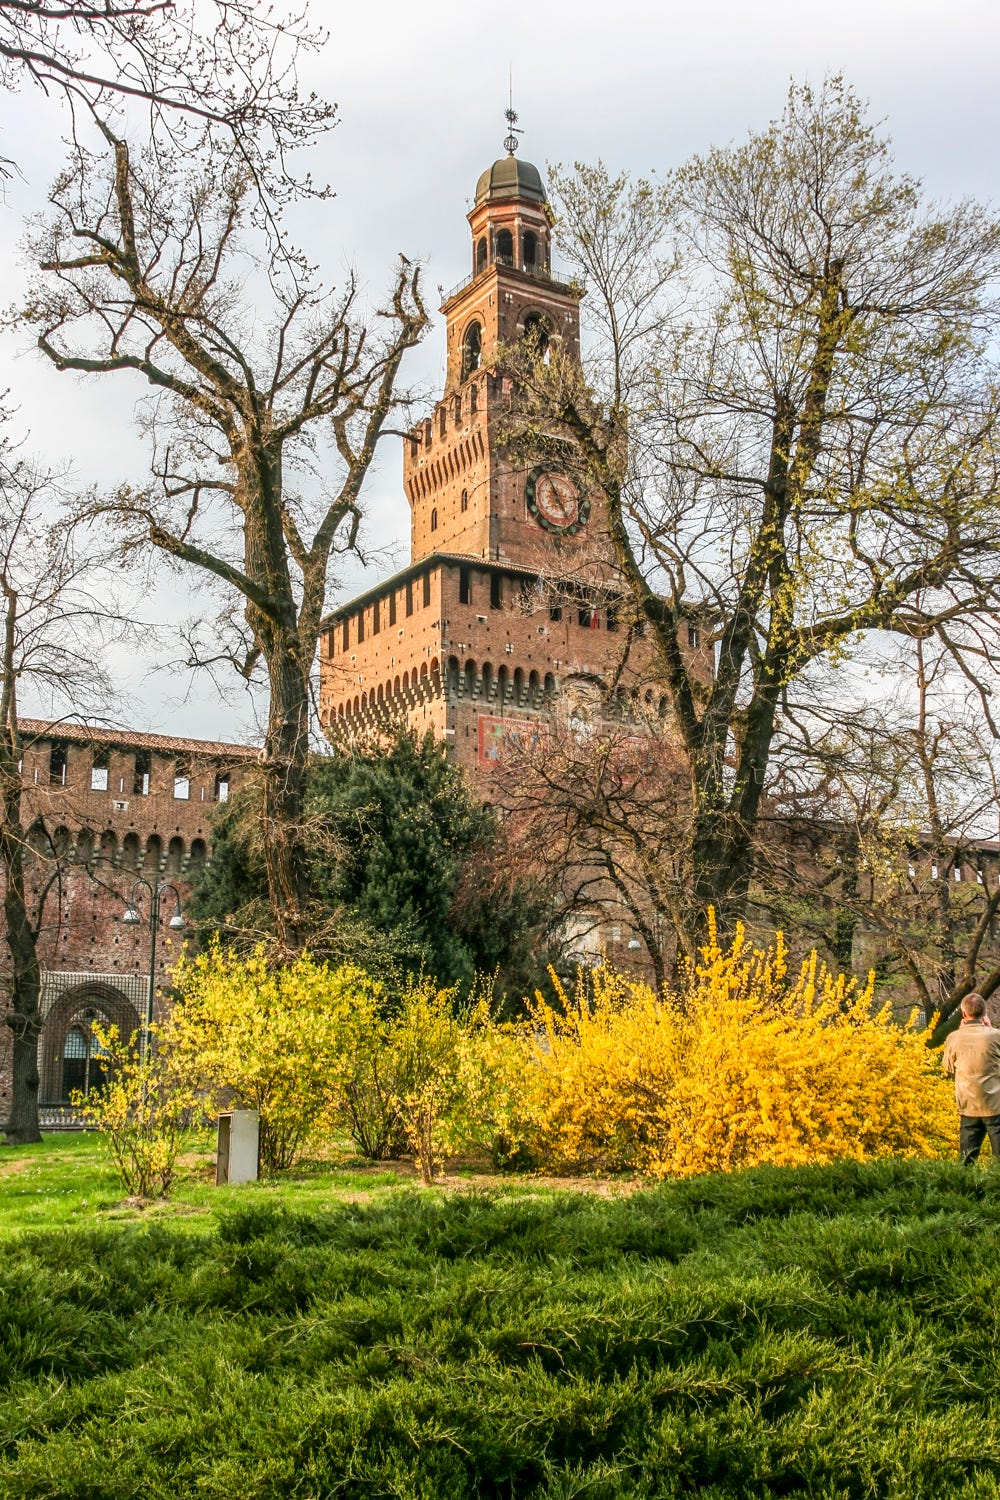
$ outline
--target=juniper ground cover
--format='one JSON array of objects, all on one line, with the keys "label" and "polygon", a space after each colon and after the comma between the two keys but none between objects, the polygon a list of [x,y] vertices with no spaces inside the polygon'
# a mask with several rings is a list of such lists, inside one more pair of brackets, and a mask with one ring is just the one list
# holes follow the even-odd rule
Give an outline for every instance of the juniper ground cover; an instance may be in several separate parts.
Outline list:
[{"label": "juniper ground cover", "polygon": [[460,1193],[383,1185],[363,1203],[336,1196],[329,1174],[276,1190],[229,1191],[217,1209],[199,1185],[160,1218],[123,1220],[102,1200],[48,1228],[8,1233],[0,1266],[0,1496],[8,1497],[253,1497],[643,1496],[1000,1497],[997,1246],[1000,1171],[962,1172],[952,1164],[879,1162],[701,1177],[617,1198],[510,1188]]}]

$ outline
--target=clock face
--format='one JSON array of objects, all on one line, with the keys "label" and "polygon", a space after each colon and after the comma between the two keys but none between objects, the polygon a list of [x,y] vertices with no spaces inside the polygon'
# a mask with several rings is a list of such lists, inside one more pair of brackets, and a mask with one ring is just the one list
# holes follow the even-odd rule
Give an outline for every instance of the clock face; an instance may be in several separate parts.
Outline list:
[{"label": "clock face", "polygon": [[526,498],[528,510],[545,530],[562,535],[575,534],[585,525],[589,515],[589,500],[583,495],[573,479],[563,471],[540,465],[529,473],[526,485]]}]

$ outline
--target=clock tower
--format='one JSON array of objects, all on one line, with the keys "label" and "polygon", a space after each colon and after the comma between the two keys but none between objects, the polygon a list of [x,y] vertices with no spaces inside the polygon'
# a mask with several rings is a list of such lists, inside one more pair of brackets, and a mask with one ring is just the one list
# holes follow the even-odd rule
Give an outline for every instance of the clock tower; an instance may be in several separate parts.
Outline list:
[{"label": "clock tower", "polygon": [[667,701],[640,630],[626,629],[627,611],[615,578],[602,495],[581,489],[571,474],[552,461],[514,460],[504,446],[514,388],[497,366],[498,348],[528,337],[542,353],[558,349],[579,360],[581,284],[552,271],[552,215],[538,168],[516,157],[513,129],[503,156],[481,174],[468,220],[471,232],[469,276],[444,299],[448,353],[444,390],[429,414],[404,437],[403,481],[411,512],[411,559],[404,568],[333,611],[325,621],[320,673],[321,718],[331,740],[382,733],[401,720],[443,738],[457,762],[472,770],[488,770],[511,737],[541,735],[558,722],[596,724],[603,718],[663,713]]},{"label": "clock tower", "polygon": [[440,552],[518,565],[540,573],[560,571],[579,550],[595,517],[592,502],[571,477],[548,464],[525,468],[511,463],[504,454],[501,433],[512,395],[509,379],[493,371],[498,347],[531,336],[543,351],[558,348],[579,358],[581,285],[552,272],[552,216],[539,170],[510,152],[481,174],[469,216],[471,272],[441,305],[447,322],[446,388],[432,415],[410,433],[404,451],[404,485],[411,509],[412,560]]}]

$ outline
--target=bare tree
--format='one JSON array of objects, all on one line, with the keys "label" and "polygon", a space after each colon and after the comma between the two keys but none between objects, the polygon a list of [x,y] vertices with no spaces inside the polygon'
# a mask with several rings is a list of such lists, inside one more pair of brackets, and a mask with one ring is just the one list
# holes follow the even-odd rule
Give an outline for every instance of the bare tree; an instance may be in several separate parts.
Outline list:
[{"label": "bare tree", "polygon": [[311,682],[334,552],[357,543],[362,486],[397,401],[397,379],[403,355],[420,339],[426,321],[416,269],[402,257],[386,302],[372,311],[355,277],[335,296],[322,290],[303,258],[265,234],[255,239],[248,223],[258,187],[236,155],[214,157],[210,130],[198,159],[137,151],[98,117],[101,152],[80,145],[51,195],[53,215],[32,237],[31,256],[41,265],[23,319],[37,331],[38,346],[58,370],[140,379],[162,397],[150,411],[156,482],[146,493],[124,491],[106,506],[127,550],[149,546],[222,588],[242,609],[242,636],[215,644],[213,657],[227,656],[247,679],[262,665],[268,684],[268,714],[262,759],[262,831],[269,890],[283,945],[294,951],[306,940],[309,891],[301,830]]},{"label": "bare tree", "polygon": [[147,105],[153,127],[165,123],[175,146],[187,123],[197,132],[206,124],[217,126],[254,175],[301,189],[308,181],[289,172],[288,155],[333,126],[335,107],[298,89],[297,69],[301,53],[314,51],[325,41],[322,33],[309,27],[305,12],[281,14],[255,0],[21,0],[0,0],[0,86],[14,91],[27,79],[47,94],[65,95],[75,106],[108,108],[111,104]]},{"label": "bare tree", "polygon": [[1000,909],[1000,844],[997,840],[1000,773],[997,736],[990,709],[996,686],[991,643],[965,641],[966,661],[978,654],[981,663],[974,683],[958,671],[948,647],[932,636],[904,644],[890,660],[893,686],[886,696],[859,708],[850,719],[836,718],[819,702],[797,717],[797,737],[780,751],[781,772],[771,784],[760,826],[762,848],[755,897],[781,918],[795,903],[795,919],[826,940],[844,968],[849,966],[856,938],[885,955],[921,1006],[931,1046],[939,1044],[955,1020],[962,998],[975,988],[988,997],[1000,991],[996,922]]},{"label": "bare tree", "polygon": [[557,894],[556,904],[564,919],[595,920],[611,906],[626,910],[647,952],[658,989],[665,983],[669,966],[677,954],[676,933],[684,924],[678,906],[685,910],[690,873],[685,865],[690,833],[684,824],[689,812],[686,769],[679,745],[658,726],[606,723],[596,732],[559,726],[533,742],[513,737],[490,771],[488,796],[504,813],[504,847],[511,866]]},{"label": "bare tree", "polygon": [[68,713],[78,716],[109,702],[112,691],[95,652],[95,628],[111,619],[110,603],[92,590],[95,561],[81,546],[71,525],[52,521],[53,509],[61,498],[57,478],[34,464],[5,442],[0,447],[0,584],[3,630],[0,664],[0,873],[3,879],[4,922],[1,934],[9,956],[9,1007],[3,1022],[12,1035],[12,1098],[4,1135],[7,1145],[39,1140],[37,1047],[41,1024],[38,942],[47,895],[59,873],[56,857],[33,902],[28,899],[25,877],[26,835],[22,820],[22,761],[24,746],[19,713],[22,691],[27,690],[55,716]]},{"label": "bare tree", "polygon": [[[917,181],[892,172],[890,148],[849,88],[834,78],[818,92],[793,86],[782,119],[740,146],[708,152],[671,176],[663,188],[612,177],[602,166],[553,174],[563,245],[587,274],[592,346],[589,379],[556,349],[544,364],[525,352],[509,361],[519,387],[518,441],[580,471],[577,477],[602,492],[621,583],[660,660],[689,769],[690,805],[688,943],[711,903],[728,926],[744,908],[754,868],[755,833],[782,709],[817,670],[863,652],[878,632],[925,633],[994,611],[1000,577],[996,276],[1000,267],[1000,227],[994,214],[972,202],[941,208],[923,202]],[[716,670],[710,683],[696,677],[682,647],[691,617],[712,620]],[[851,678],[837,675],[842,711],[851,711]]]}]

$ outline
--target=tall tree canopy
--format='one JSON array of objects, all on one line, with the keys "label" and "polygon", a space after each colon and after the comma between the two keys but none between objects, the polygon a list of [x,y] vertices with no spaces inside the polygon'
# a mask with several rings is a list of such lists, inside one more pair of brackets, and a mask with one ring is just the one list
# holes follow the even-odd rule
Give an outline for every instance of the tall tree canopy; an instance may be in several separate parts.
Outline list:
[{"label": "tall tree canopy", "polygon": [[[633,625],[651,638],[671,689],[673,722],[688,765],[692,816],[685,842],[690,906],[677,925],[689,949],[710,902],[726,925],[743,910],[754,866],[754,839],[778,730],[791,733],[815,672],[840,663],[834,685],[847,712],[860,687],[843,664],[879,633],[936,634],[959,663],[979,647],[995,616],[1000,582],[996,277],[1000,266],[1000,224],[991,210],[969,201],[946,207],[926,202],[917,181],[893,170],[889,143],[844,82],[832,78],[819,90],[792,86],[782,118],[741,144],[700,155],[659,185],[612,176],[602,165],[553,174],[562,245],[587,275],[591,346],[586,375],[556,349],[540,362],[526,350],[509,355],[521,392],[514,440],[579,467],[581,479],[603,491],[621,583],[633,603]],[[685,648],[692,618],[713,638],[716,668],[711,682],[698,679]]]}]

